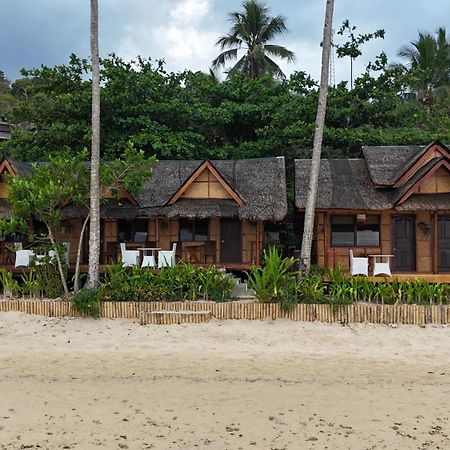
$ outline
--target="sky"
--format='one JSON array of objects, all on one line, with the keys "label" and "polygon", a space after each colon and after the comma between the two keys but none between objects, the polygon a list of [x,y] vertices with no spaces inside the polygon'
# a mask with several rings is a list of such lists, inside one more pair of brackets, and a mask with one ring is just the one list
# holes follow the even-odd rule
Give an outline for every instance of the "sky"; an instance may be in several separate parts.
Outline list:
[{"label": "sky", "polygon": [[[138,55],[155,59],[165,59],[167,70],[180,71],[186,69],[208,71],[211,62],[220,51],[214,44],[220,36],[227,33],[229,26],[227,13],[240,9],[243,0],[99,0],[100,16],[100,52],[103,57],[113,52],[125,59],[133,59]],[[89,0],[0,0],[0,40],[2,49],[0,53],[0,68],[11,81],[20,76],[19,69],[38,67],[43,64],[50,66],[67,63],[72,52],[82,57],[89,57]],[[363,47],[363,55],[356,61],[355,72],[359,72],[383,50],[387,52],[390,62],[398,61],[396,54],[399,48],[415,39],[419,30],[433,32],[439,27],[450,24],[450,0],[335,0],[334,30],[338,30],[343,20],[348,19],[362,34],[382,28],[386,31],[385,39],[370,42]],[[273,15],[285,15],[290,32],[275,41],[296,53],[296,62],[291,64],[280,63],[285,73],[289,74],[296,70],[304,70],[318,80],[320,72],[320,43],[323,31],[325,0],[265,0]],[[349,62],[334,58],[334,81],[349,80]],[[335,43],[342,42],[342,37],[335,36]]]}]

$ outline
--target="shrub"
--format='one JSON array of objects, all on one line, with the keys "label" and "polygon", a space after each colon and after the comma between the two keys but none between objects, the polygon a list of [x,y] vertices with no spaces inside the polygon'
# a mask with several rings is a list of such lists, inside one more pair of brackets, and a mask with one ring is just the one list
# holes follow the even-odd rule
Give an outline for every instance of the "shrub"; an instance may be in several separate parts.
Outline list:
[{"label": "shrub", "polygon": [[81,289],[74,294],[72,298],[73,304],[76,311],[81,314],[86,314],[93,317],[98,318],[100,315],[100,308],[102,297],[101,293],[97,290]]},{"label": "shrub", "polygon": [[11,297],[16,296],[20,289],[17,280],[13,279],[12,274],[12,273],[7,271],[3,268],[0,268],[0,282],[2,286],[4,295]]},{"label": "shrub", "polygon": [[119,265],[107,267],[101,288],[103,295],[113,301],[147,301],[154,300],[177,301],[195,301],[201,299],[205,300],[222,301],[228,300],[234,283],[232,277],[213,266],[205,267],[196,267],[189,263],[180,262],[173,267],[165,267],[157,271],[135,267],[131,269]]},{"label": "shrub", "polygon": [[253,266],[251,270],[247,275],[247,284],[249,288],[253,289],[260,302],[266,302],[279,299],[283,294],[283,291],[287,289],[295,289],[295,282],[296,273],[291,270],[295,262],[294,258],[283,258],[277,248],[273,247],[269,247],[263,254],[263,266],[259,267]]}]

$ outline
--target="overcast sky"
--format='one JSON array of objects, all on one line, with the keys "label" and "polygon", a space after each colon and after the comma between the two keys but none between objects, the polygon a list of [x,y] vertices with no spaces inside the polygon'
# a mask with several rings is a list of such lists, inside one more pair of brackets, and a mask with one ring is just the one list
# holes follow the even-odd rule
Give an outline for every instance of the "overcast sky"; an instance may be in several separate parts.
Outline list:
[{"label": "overcast sky", "polygon": [[[100,0],[100,49],[102,57],[113,52],[126,59],[131,59],[139,55],[156,59],[164,58],[168,69],[176,71],[186,69],[207,71],[218,50],[214,45],[217,38],[228,31],[227,12],[240,9],[242,0]],[[85,57],[89,57],[89,0],[0,0],[0,67],[10,79],[16,79],[22,66],[27,68],[67,63],[70,52]],[[386,32],[385,40],[366,44],[363,55],[356,63],[359,71],[383,49],[387,52],[391,62],[395,60],[398,48],[416,38],[418,30],[434,31],[440,26],[450,26],[450,0],[336,0],[334,28],[338,29],[343,20],[348,18],[363,34],[383,27]],[[325,0],[266,0],[273,15],[283,14],[286,18],[290,32],[276,41],[294,51],[297,58],[295,64],[281,65],[287,74],[295,70],[304,70],[318,80],[321,55],[319,44],[321,39],[324,15]],[[335,80],[348,79],[348,63],[338,59],[335,63]]]}]

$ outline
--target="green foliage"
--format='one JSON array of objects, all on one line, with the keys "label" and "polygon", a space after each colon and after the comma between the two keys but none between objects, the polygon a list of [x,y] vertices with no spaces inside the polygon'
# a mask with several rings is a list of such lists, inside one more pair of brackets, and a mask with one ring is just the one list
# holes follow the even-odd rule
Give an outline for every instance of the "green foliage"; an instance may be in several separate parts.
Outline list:
[{"label": "green foliage", "polygon": [[188,263],[181,262],[173,267],[165,267],[157,271],[135,267],[130,269],[117,265],[105,268],[105,274],[101,289],[105,297],[113,301],[150,301],[155,300],[178,301],[193,301],[200,300],[227,301],[230,297],[231,290],[234,284],[233,278],[213,266],[205,267],[196,267]]},{"label": "green foliage", "polygon": [[294,258],[283,258],[277,247],[271,247],[263,251],[263,262],[262,267],[253,266],[250,272],[247,273],[247,284],[250,289],[253,289],[260,302],[276,301],[282,296],[287,289],[291,289],[295,283],[295,278],[296,274],[291,269],[295,262]]},{"label": "green foliage", "polygon": [[347,275],[339,267],[336,269],[329,269],[325,271],[314,269],[308,274],[302,277],[297,288],[299,301],[307,303],[328,303],[334,305],[339,305],[357,302],[364,302],[386,304],[403,304],[434,305],[450,303],[450,285],[437,283],[431,283],[419,280],[398,281],[386,279],[374,282],[364,277],[351,277]]},{"label": "green foliage", "polygon": [[[221,82],[202,72],[169,73],[165,69],[163,63],[140,58],[135,62],[127,62],[114,55],[102,60],[102,151],[104,159],[113,160],[131,143],[137,151],[162,159],[187,159],[259,157],[284,155],[289,158],[308,157],[312,142],[318,93],[316,83],[305,72],[296,72],[287,79],[275,81],[269,76],[254,80],[239,74]],[[390,65],[381,57],[363,74],[355,79],[352,91],[343,83],[330,87],[324,142],[324,155],[329,156],[359,156],[361,145],[390,145],[427,144],[436,139],[446,142],[450,141],[450,97],[440,96],[431,109],[421,102],[405,100],[414,74],[404,67]],[[48,160],[50,155],[66,150],[74,155],[89,146],[90,118],[90,81],[85,78],[86,63],[73,56],[68,64],[51,68],[46,67],[25,71],[24,94],[17,93],[18,97],[9,111],[8,119],[13,125],[13,139],[1,145],[3,152],[18,159],[37,161]]]},{"label": "green foliage", "polygon": [[17,295],[20,289],[17,280],[13,279],[12,274],[4,269],[5,268],[0,268],[0,283],[3,289],[3,292],[5,296],[12,297],[16,295]]},{"label": "green foliage", "polygon": [[[31,270],[34,272],[37,285],[41,296],[49,298],[57,298],[61,296],[63,292],[58,266],[55,259],[47,256],[39,260],[39,265],[34,261],[31,266]],[[64,275],[67,276],[67,268],[64,268]]]},{"label": "green foliage", "polygon": [[40,288],[40,284],[37,276],[36,275],[35,271],[32,267],[28,272],[21,275],[21,285],[20,290],[23,295],[28,295],[31,297],[35,297],[39,292]]},{"label": "green foliage", "polygon": [[102,295],[98,290],[81,289],[74,294],[72,298],[74,308],[78,313],[83,314],[97,318],[100,316],[101,308]]}]

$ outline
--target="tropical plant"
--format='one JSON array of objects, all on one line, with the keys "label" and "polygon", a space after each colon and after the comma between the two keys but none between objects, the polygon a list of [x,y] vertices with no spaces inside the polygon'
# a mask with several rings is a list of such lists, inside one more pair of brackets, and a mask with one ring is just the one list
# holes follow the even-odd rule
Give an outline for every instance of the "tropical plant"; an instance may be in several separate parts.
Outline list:
[{"label": "tropical plant", "polygon": [[249,288],[253,290],[260,302],[276,301],[282,296],[284,291],[295,286],[295,273],[292,269],[295,262],[294,258],[283,258],[279,250],[275,247],[270,247],[264,250],[262,261],[262,267],[253,266],[250,272],[247,272],[247,278],[246,282]]},{"label": "tropical plant", "polygon": [[81,289],[74,294],[72,298],[74,309],[79,313],[88,315],[96,318],[100,317],[102,296],[100,292],[96,290],[86,289]]},{"label": "tropical plant", "polygon": [[406,60],[405,64],[410,76],[410,87],[416,95],[418,100],[425,104],[432,105],[437,97],[450,95],[450,39],[445,28],[441,27],[436,31],[435,36],[430,33],[424,33],[420,32],[417,39],[399,50],[398,55]]},{"label": "tropical plant", "polygon": [[348,40],[344,44],[336,46],[336,53],[338,58],[349,57],[350,59],[350,89],[353,89],[353,64],[355,59],[362,55],[362,52],[360,48],[361,45],[375,38],[384,38],[385,32],[383,29],[376,30],[375,32],[356,35],[356,26],[351,25],[347,18],[342,24],[337,34],[342,36],[346,34]]},{"label": "tropical plant", "polygon": [[157,271],[135,267],[130,269],[117,265],[106,267],[104,279],[101,285],[101,291],[105,297],[113,301],[153,301],[157,300],[174,301],[193,301],[200,300],[225,301],[229,300],[234,281],[233,277],[221,271],[212,265],[208,267],[196,267],[189,263],[181,261],[173,267],[165,267]]},{"label": "tropical plant", "polygon": [[0,268],[0,283],[3,289],[3,291],[4,295],[8,297],[12,297],[18,293],[20,289],[17,280],[14,279],[11,272],[6,271],[4,268]]},{"label": "tropical plant", "polygon": [[223,51],[212,63],[214,70],[220,66],[225,66],[228,61],[237,59],[240,50],[244,49],[245,53],[229,71],[228,74],[243,72],[251,78],[256,79],[268,74],[281,78],[285,76],[279,66],[271,57],[281,58],[290,62],[294,61],[295,57],[294,53],[282,46],[270,43],[274,37],[287,31],[286,20],[283,16],[270,17],[268,8],[262,3],[256,0],[250,0],[243,3],[243,12],[236,11],[229,15],[232,26],[228,34],[220,38],[216,43]]},{"label": "tropical plant", "polygon": [[28,272],[21,275],[21,285],[20,289],[23,295],[28,295],[31,297],[35,297],[39,292],[39,281],[36,275],[34,268],[30,268]]}]

